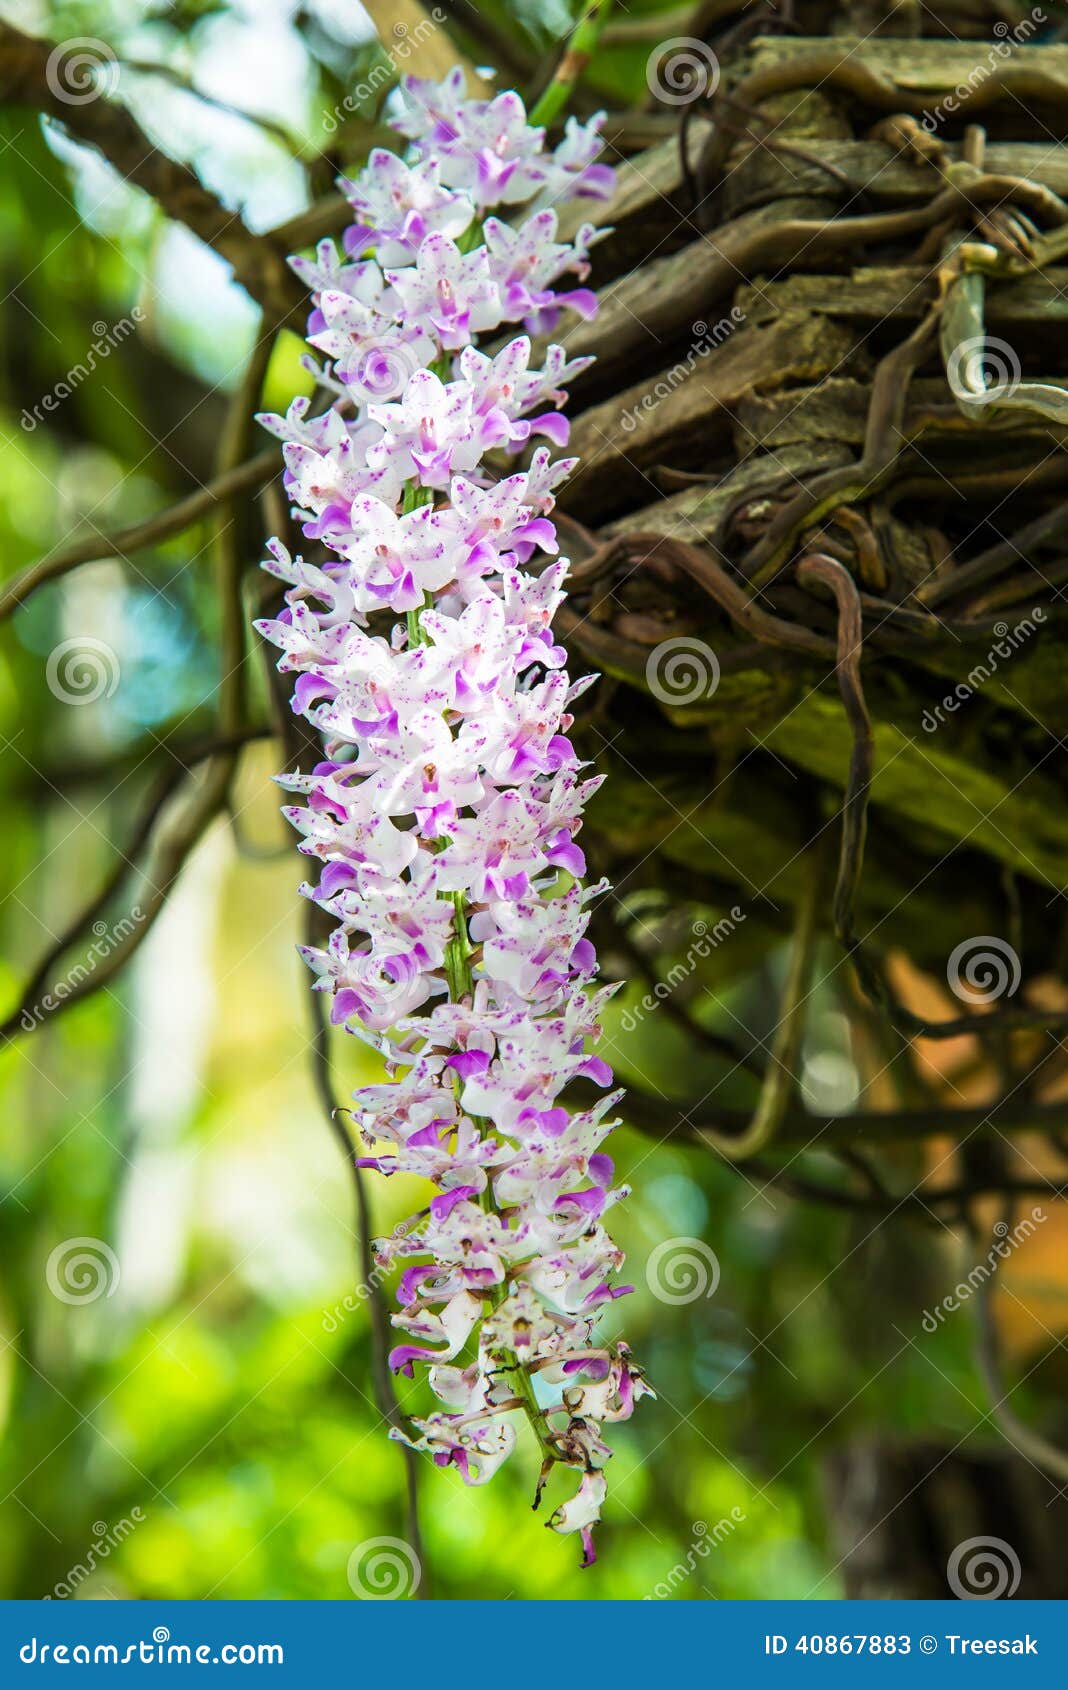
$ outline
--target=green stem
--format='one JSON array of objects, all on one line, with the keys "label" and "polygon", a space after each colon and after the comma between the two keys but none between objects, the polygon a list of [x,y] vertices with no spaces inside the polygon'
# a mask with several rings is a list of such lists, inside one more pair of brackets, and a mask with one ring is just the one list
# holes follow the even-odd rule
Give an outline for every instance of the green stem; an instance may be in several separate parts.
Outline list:
[{"label": "green stem", "polygon": [[[544,1461],[555,1462],[559,1460],[559,1455],[550,1440],[544,1412],[538,1404],[530,1373],[515,1351],[516,1358],[514,1369],[515,1394],[521,1399],[524,1412],[534,1434]],[[508,1296],[508,1284],[490,1289],[488,1301],[495,1311]],[[481,1196],[480,1203],[485,1212],[500,1215],[488,1184]]]},{"label": "green stem", "polygon": [[548,126],[567,102],[573,88],[586,68],[595,51],[612,5],[612,0],[592,0],[568,40],[553,77],[529,115],[530,124],[538,126]]},{"label": "green stem", "polygon": [[454,938],[446,945],[445,962],[450,998],[454,1001],[461,1001],[464,997],[473,995],[473,983],[470,965],[471,947],[466,918],[466,904],[462,891],[455,891],[449,894],[454,910]]},{"label": "green stem", "polygon": [[523,1399],[524,1410],[536,1438],[544,1461],[554,1463],[560,1459],[558,1451],[550,1441],[544,1413],[538,1405],[531,1377],[526,1367],[517,1356],[515,1370],[516,1394]]},{"label": "green stem", "polygon": [[798,1083],[797,1074],[811,993],[810,983],[818,934],[818,918],[823,880],[823,854],[813,851],[804,865],[804,879],[796,916],[791,956],[779,1012],[779,1019],[755,1113],[743,1134],[730,1136],[705,1127],[700,1128],[700,1140],[733,1162],[754,1156],[772,1141],[782,1127]]},{"label": "green stem", "polygon": [[[434,489],[422,487],[417,482],[405,483],[402,499],[402,514],[407,514],[417,509],[434,503]],[[406,612],[406,623],[409,648],[426,643],[419,621],[419,617],[423,609],[430,608],[433,602],[429,595],[425,595],[423,606]]]},{"label": "green stem", "polygon": [[425,643],[422,630],[419,622],[419,618],[422,609],[429,608],[426,600],[420,609],[412,609],[406,612],[406,624],[409,648],[413,648]]},{"label": "green stem", "polygon": [[[448,941],[445,951],[445,969],[450,1001],[459,1002],[474,995],[470,959],[472,950],[467,924],[466,900],[463,892],[458,890],[448,894],[454,908],[454,937]],[[515,1367],[516,1393],[522,1400],[524,1410],[545,1461],[555,1461],[557,1456],[549,1440],[544,1416],[538,1405],[532,1381],[517,1353]],[[404,489],[402,507],[404,513],[433,502],[434,491],[409,482]],[[420,611],[412,609],[406,613],[409,647],[428,643],[419,622]],[[481,1199],[484,1210],[500,1216],[488,1182]],[[490,1299],[495,1309],[507,1296],[507,1285],[494,1289]],[[433,603],[428,594],[426,604]]]},{"label": "green stem", "polygon": [[[454,936],[445,947],[445,968],[450,1000],[457,1002],[473,996],[473,982],[470,959],[472,950],[467,924],[466,898],[463,892],[458,890],[449,894],[454,910]],[[521,1398],[525,1414],[537,1440],[544,1461],[555,1461],[559,1458],[549,1439],[544,1415],[538,1404],[530,1374],[515,1351],[514,1375],[517,1395]],[[485,1212],[500,1216],[488,1178],[487,1184],[480,1197],[480,1203]],[[507,1283],[491,1290],[489,1300],[492,1308],[498,1308],[508,1294]],[[456,1089],[458,1104],[462,1087],[457,1078]]]},{"label": "green stem", "polygon": [[424,487],[415,482],[405,484],[402,501],[402,514],[407,514],[426,505],[434,503],[434,492],[433,488]]}]

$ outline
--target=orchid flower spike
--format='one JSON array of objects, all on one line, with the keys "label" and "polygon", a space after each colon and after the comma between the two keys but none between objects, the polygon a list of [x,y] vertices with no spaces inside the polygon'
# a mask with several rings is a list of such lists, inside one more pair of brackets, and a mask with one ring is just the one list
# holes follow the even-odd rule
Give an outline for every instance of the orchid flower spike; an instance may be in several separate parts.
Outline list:
[{"label": "orchid flower spike", "polygon": [[[323,739],[322,761],[279,779],[305,801],[287,809],[313,873],[301,890],[336,923],[326,946],[302,950],[334,1023],[370,1040],[385,1059],[387,1079],[354,1094],[365,1168],[428,1180],[432,1193],[424,1210],[375,1246],[380,1267],[399,1270],[395,1371],[424,1375],[437,1405],[399,1435],[474,1486],[488,1481],[517,1445],[517,1423],[533,1427],[545,1480],[558,1466],[578,1473],[578,1489],[546,1523],[580,1537],[587,1566],[606,1491],[604,1426],[627,1417],[649,1388],[624,1343],[599,1341],[598,1320],[627,1291],[606,1219],[623,1196],[604,1146],[621,1093],[595,1049],[607,989],[594,987],[598,961],[587,934],[592,904],[607,885],[584,886],[585,860],[577,842],[584,806],[599,782],[585,774],[568,737],[578,692],[550,628],[568,574],[551,519],[555,488],[575,462],[551,457],[567,440],[566,385],[587,364],[550,345],[538,367],[525,331],[492,355],[476,349],[477,338],[507,325],[542,333],[568,309],[592,315],[594,295],[558,282],[587,276],[591,228],[561,242],[554,207],[571,196],[608,197],[613,172],[598,162],[600,120],[574,122],[553,152],[513,92],[470,101],[457,71],[439,85],[408,78],[396,127],[410,144],[404,157],[377,149],[356,181],[342,184],[357,215],[339,254],[330,241],[293,265],[311,288],[310,361],[329,403],[315,415],[306,400],[262,421],[285,442],[285,485],[314,556],[294,558],[275,540],[266,567],[286,584],[285,609],[256,626],[281,652],[278,668],[294,677],[292,706]],[[487,454],[518,454],[540,439],[524,467],[490,470]],[[572,1085],[584,1106],[572,1112],[560,1098]]]}]

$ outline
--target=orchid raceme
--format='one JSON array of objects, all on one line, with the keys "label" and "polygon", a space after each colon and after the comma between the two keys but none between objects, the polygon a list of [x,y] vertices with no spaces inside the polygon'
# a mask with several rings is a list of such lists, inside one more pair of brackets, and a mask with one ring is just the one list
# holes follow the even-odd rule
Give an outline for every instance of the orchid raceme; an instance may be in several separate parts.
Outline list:
[{"label": "orchid raceme", "polygon": [[[513,93],[470,101],[456,72],[439,85],[408,79],[395,126],[411,145],[406,159],[378,150],[347,192],[357,219],[339,255],[331,241],[293,264],[313,292],[308,361],[330,404],[318,415],[304,398],[264,423],[285,441],[285,485],[319,562],[294,557],[276,540],[266,567],[287,584],[286,609],[258,626],[296,678],[292,706],[323,736],[324,761],[281,782],[305,801],[286,811],[318,876],[300,889],[336,922],[326,948],[303,950],[336,1023],[372,1042],[390,1077],[355,1094],[363,1167],[424,1177],[436,1190],[426,1208],[375,1246],[380,1266],[401,1268],[394,1371],[424,1368],[440,1408],[412,1421],[408,1440],[474,1485],[487,1481],[515,1447],[517,1417],[533,1426],[543,1465],[536,1495],[555,1464],[579,1471],[579,1489],[547,1522],[561,1533],[580,1532],[587,1565],[605,1492],[603,1423],[626,1418],[648,1388],[624,1345],[595,1342],[598,1315],[629,1288],[613,1282],[623,1258],[603,1226],[606,1213],[625,1194],[602,1147],[620,1094],[593,1048],[607,989],[593,989],[597,961],[585,929],[604,884],[582,886],[581,810],[599,782],[585,775],[568,738],[574,702],[592,678],[572,682],[550,628],[568,574],[550,517],[556,488],[575,460],[552,458],[569,434],[561,409],[568,381],[587,364],[552,344],[538,363],[528,334],[552,333],[563,311],[594,312],[585,280],[593,228],[559,241],[555,205],[572,196],[606,197],[613,173],[597,162],[599,119],[569,125],[554,152]],[[491,354],[473,343],[508,323],[526,329]],[[559,1099],[577,1081],[590,1103],[572,1114]]]}]

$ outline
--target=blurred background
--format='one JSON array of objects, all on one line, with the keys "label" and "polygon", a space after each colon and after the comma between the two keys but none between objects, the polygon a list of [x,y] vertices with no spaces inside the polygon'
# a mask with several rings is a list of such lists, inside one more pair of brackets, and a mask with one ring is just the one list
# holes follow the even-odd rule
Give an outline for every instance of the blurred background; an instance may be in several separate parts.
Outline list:
[{"label": "blurred background", "polygon": [[[6,623],[0,667],[4,1007],[21,1006],[0,1059],[4,1100],[0,1141],[0,1592],[14,1597],[350,1597],[349,1557],[370,1538],[406,1536],[405,1468],[373,1405],[368,1305],[359,1295],[351,1185],[312,1080],[296,852],[278,813],[279,746],[263,736],[244,745],[227,805],[197,829],[175,809],[173,746],[207,743],[216,730],[220,576],[228,551],[211,516],[124,559],[92,560],[92,537],[146,519],[216,474],[257,335],[258,312],[222,260],[55,124],[16,106],[0,112],[3,331],[0,355],[0,543],[5,581],[54,549],[85,541],[89,562],[36,590]],[[905,1465],[928,1446],[961,1493],[1003,1471],[1003,1451],[975,1373],[969,1311],[921,1323],[959,1274],[960,1237],[903,1213],[889,1227],[853,1210],[799,1200],[699,1148],[624,1129],[616,1157],[635,1194],[615,1215],[636,1293],[624,1303],[626,1334],[661,1395],[614,1433],[610,1496],[597,1567],[579,1575],[574,1544],[547,1533],[529,1505],[536,1458],[524,1448],[484,1491],[422,1466],[423,1594],[485,1598],[842,1596],[850,1510],[879,1485],[888,1448]],[[298,217],[380,136],[380,119],[407,37],[349,0],[35,2],[0,4],[0,18],[60,43],[87,37],[114,50],[116,88],[144,129],[259,231]],[[673,1003],[702,1026],[771,1031],[785,962],[780,942],[735,916],[727,937],[687,966]],[[662,1004],[641,1009],[642,980],[616,1001],[607,1052],[622,1072],[670,1092],[702,1093],[723,1067]],[[1006,1269],[1015,1292],[1005,1334],[1021,1358],[1064,1349],[1063,1235],[1052,1220]],[[805,1101],[826,1113],[849,1110],[866,1091],[865,1044],[838,1001],[817,1002],[803,1056]],[[507,49],[520,71],[542,67],[571,22],[564,0],[479,6],[468,48],[477,63]],[[640,102],[655,7],[637,5],[597,62],[597,95],[619,106]],[[78,1002],[23,1012],[26,981],[98,889],[111,889],[63,965]],[[642,916],[670,958],[730,914],[726,905],[669,910],[651,899]],[[308,388],[296,335],[282,334],[259,378],[267,409]],[[425,1199],[400,1178],[368,1189],[380,1233]],[[130,841],[159,794],[159,813],[184,843],[176,877],[164,837],[146,860]],[[652,1250],[666,1239],[687,1243],[698,1278],[664,1283],[645,1272]],[[336,1093],[373,1078],[374,1063],[352,1041],[337,1053]],[[720,1099],[742,1109],[754,1090],[741,1071],[721,1083]],[[968,1073],[967,1040],[938,1051],[941,1072]],[[266,688],[257,663],[246,719],[265,720]],[[832,1173],[838,1164],[816,1153],[804,1169]]]}]

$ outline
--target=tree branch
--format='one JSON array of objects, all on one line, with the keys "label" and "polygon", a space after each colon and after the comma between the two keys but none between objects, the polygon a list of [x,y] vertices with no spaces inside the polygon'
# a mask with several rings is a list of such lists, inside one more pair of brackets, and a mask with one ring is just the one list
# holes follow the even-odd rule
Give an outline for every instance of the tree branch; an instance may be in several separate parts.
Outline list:
[{"label": "tree branch", "polygon": [[[996,1254],[1000,1257],[999,1246],[1009,1232],[1008,1222],[1002,1222],[1005,1232],[995,1236],[985,1255],[979,1257],[968,1278],[979,1277],[976,1295],[976,1358],[977,1366],[991,1400],[991,1411],[1001,1431],[1010,1444],[1028,1459],[1063,1483],[1068,1482],[1068,1453],[1053,1444],[1019,1418],[1009,1401],[1010,1392],[1003,1379],[999,1341],[993,1313],[993,1300],[997,1268],[990,1258]],[[973,1224],[968,1230],[974,1251],[980,1251],[982,1239],[979,1227]]]},{"label": "tree branch", "polygon": [[[969,1107],[868,1111],[819,1117],[796,1105],[788,1109],[776,1141],[776,1148],[834,1150],[839,1146],[914,1143],[941,1136],[965,1138],[982,1133],[1015,1133],[1030,1131],[1048,1133],[1068,1126],[1068,1099],[1039,1105],[1009,1095],[990,1104]],[[751,1120],[749,1112],[736,1109],[710,1109],[704,1100],[689,1103],[649,1094],[627,1084],[627,1096],[623,1111],[625,1120],[636,1129],[660,1140],[675,1138],[706,1146],[721,1138],[742,1135]]]},{"label": "tree branch", "polygon": [[[0,1027],[0,1041],[5,1042],[37,1026],[103,988],[123,968],[147,936],[185,862],[215,817],[224,809],[239,745],[247,738],[259,737],[263,730],[252,730],[238,741],[228,739],[218,742],[208,754],[209,765],[199,792],[194,793],[171,831],[161,841],[151,877],[145,869],[147,908],[133,905],[133,916],[122,923],[128,929],[113,943],[116,923],[104,955],[89,968],[83,960],[43,993],[40,987],[51,976],[65,953],[81,938],[88,944],[88,930],[135,864],[126,854],[98,893],[61,934],[36,969],[20,1001]],[[164,781],[148,807],[130,842],[139,853],[154,835],[159,817],[190,771],[180,767]]]},{"label": "tree branch", "polygon": [[699,1128],[701,1140],[723,1156],[739,1162],[751,1157],[774,1141],[785,1121],[792,1101],[798,1090],[797,1068],[806,1022],[806,1010],[811,994],[810,983],[817,932],[817,918],[822,878],[819,852],[810,853],[798,906],[790,960],[779,1012],[779,1018],[755,1110],[741,1135],[723,1134],[710,1125]]},{"label": "tree branch", "polygon": [[833,592],[838,610],[836,671],[843,707],[852,732],[852,744],[847,785],[841,809],[841,838],[839,864],[833,907],[835,928],[841,943],[850,951],[857,943],[854,930],[854,904],[863,863],[868,799],[874,769],[874,737],[863,689],[860,670],[863,634],[860,594],[849,571],[834,558],[817,552],[804,557],[796,570],[798,581],[819,581]]},{"label": "tree branch", "polygon": [[56,549],[21,572],[0,590],[0,621],[6,618],[40,586],[58,578],[85,563],[111,557],[125,558],[135,552],[160,543],[176,535],[242,492],[257,490],[281,472],[278,446],[274,446],[228,471],[190,495],[149,518],[107,534],[99,533]]},{"label": "tree branch", "polygon": [[[331,1071],[329,1035],[321,994],[307,991],[312,1027],[312,1068],[316,1092],[334,1138],[341,1149],[352,1181],[357,1231],[357,1261],[361,1286],[366,1290],[370,1319],[372,1363],[372,1387],[376,1405],[387,1426],[407,1432],[407,1421],[399,1405],[387,1361],[390,1337],[388,1312],[372,1253],[373,1218],[361,1167],[334,1096]],[[419,1455],[406,1442],[400,1444],[406,1474],[408,1543],[421,1565],[423,1561],[418,1499]],[[314,929],[315,906],[309,906],[306,918],[306,941],[314,944],[317,935]],[[421,1584],[415,1594],[426,1596],[426,1588]]]},{"label": "tree branch", "polygon": [[986,1195],[1010,1195],[1016,1197],[1040,1197],[1051,1201],[1068,1199],[1068,1185],[1053,1186],[1036,1180],[993,1184],[981,1182],[934,1189],[920,1188],[897,1195],[887,1192],[885,1196],[871,1191],[862,1194],[822,1184],[758,1161],[732,1164],[740,1174],[752,1176],[800,1201],[813,1202],[858,1214],[879,1215],[886,1220],[904,1214],[926,1221],[942,1232],[945,1222],[935,1211],[944,1207],[954,1209],[976,1197]]},{"label": "tree branch", "polygon": [[287,265],[285,252],[269,238],[249,231],[239,213],[229,210],[206,188],[191,169],[154,146],[127,108],[102,96],[76,103],[64,97],[64,75],[71,78],[67,48],[25,34],[9,23],[0,21],[0,103],[31,106],[57,122],[76,140],[97,150],[125,180],[147,193],[167,215],[186,226],[232,266],[234,277],[278,324],[306,308],[305,292]]}]

